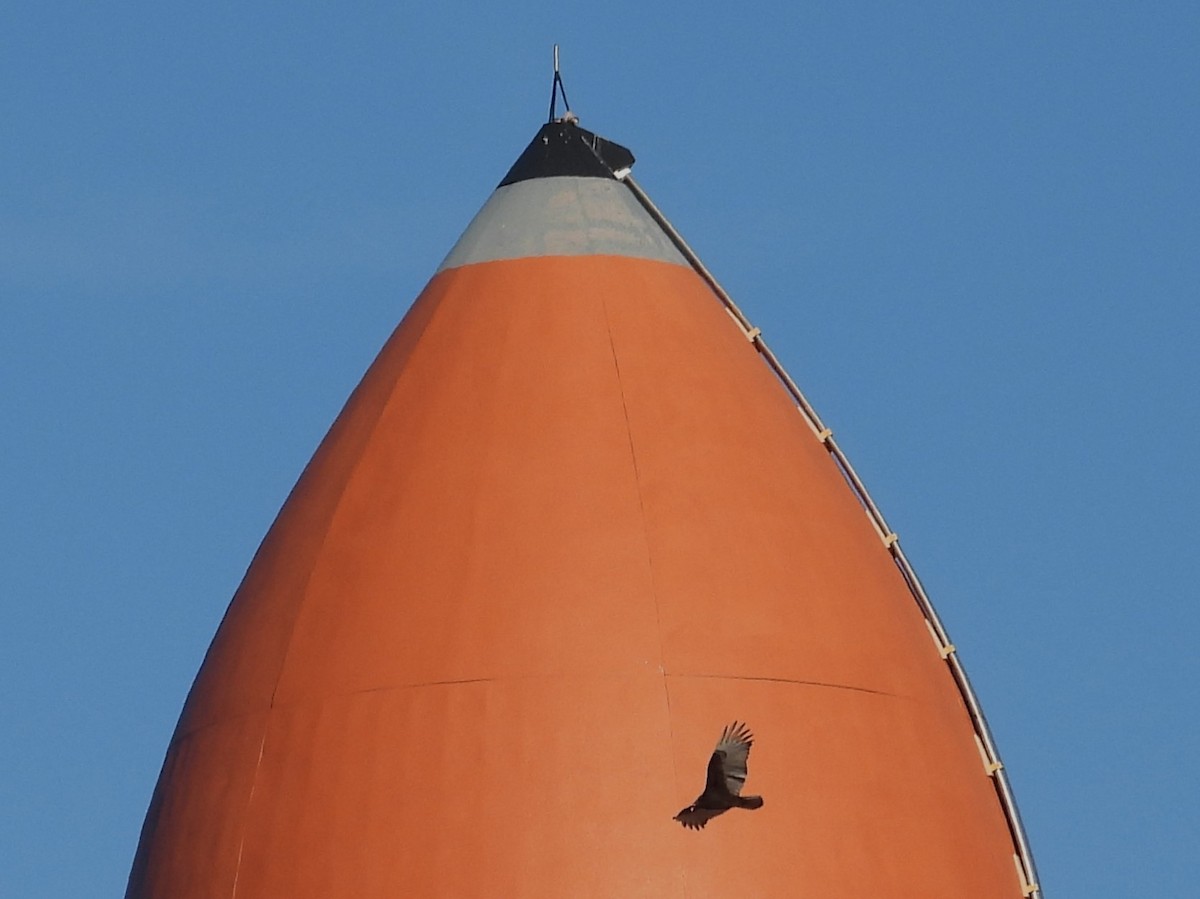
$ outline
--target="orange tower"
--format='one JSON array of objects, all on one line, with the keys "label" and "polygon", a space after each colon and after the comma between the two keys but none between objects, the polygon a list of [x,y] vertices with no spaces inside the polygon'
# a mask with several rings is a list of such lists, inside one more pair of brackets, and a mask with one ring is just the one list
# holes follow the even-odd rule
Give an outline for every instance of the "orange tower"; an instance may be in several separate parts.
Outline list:
[{"label": "orange tower", "polygon": [[[1010,899],[1041,895],[1004,772],[956,654],[897,543],[832,437],[749,324],[631,178],[632,153],[555,115],[551,115],[426,286],[348,401],[268,532],[210,647],[170,743],[132,867],[127,897],[792,897],[835,899]],[[732,811],[693,831],[671,819],[702,790],[715,739],[732,720],[747,721],[756,735],[745,789],[766,799],[757,811]]]}]

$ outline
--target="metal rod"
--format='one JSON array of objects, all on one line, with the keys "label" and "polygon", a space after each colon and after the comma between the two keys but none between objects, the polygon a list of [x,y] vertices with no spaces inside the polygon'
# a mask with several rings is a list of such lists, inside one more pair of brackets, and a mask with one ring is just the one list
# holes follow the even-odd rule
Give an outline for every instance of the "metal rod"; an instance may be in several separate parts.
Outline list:
[{"label": "metal rod", "polygon": [[[709,286],[781,382],[824,445],[882,536],[891,538],[888,549],[915,601],[943,647],[952,646],[949,636],[915,571],[851,463],[807,399],[746,316],[678,232],[631,176],[627,172],[620,178],[691,266]],[[1031,851],[1010,784],[982,709],[956,651],[952,651],[943,655],[952,677],[963,699],[974,730],[979,737],[991,762],[999,766],[992,773],[993,782],[1028,883],[1030,899],[1043,899]]]}]

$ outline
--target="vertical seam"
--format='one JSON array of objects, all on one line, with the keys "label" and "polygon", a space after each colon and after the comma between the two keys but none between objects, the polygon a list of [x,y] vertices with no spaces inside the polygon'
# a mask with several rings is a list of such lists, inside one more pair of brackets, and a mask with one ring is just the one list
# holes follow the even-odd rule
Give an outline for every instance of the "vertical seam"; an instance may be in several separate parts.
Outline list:
[{"label": "vertical seam", "polygon": [[[621,378],[620,367],[606,301],[602,296],[601,304],[610,345],[625,424],[636,490],[648,571],[650,576],[651,592],[654,603],[656,630],[659,652],[659,670],[662,679],[669,731],[669,746],[675,789],[679,792],[679,780],[674,749],[675,743],[668,676],[662,635],[661,614],[652,556],[650,549],[644,502],[641,487],[641,482],[628,407]],[[687,894],[686,868],[681,867],[680,872],[685,898]]]},{"label": "vertical seam", "polygon": [[[277,694],[300,620],[310,597],[309,588],[331,528],[344,501],[349,487],[361,464],[362,456],[361,451],[348,471],[326,520],[324,531],[314,553],[294,615],[288,629],[288,636],[283,649],[265,716],[259,752],[245,809],[245,816],[242,825],[230,899],[235,899],[237,890],[251,809],[269,730],[270,720],[275,707]],[[404,377],[409,367],[407,361],[397,373],[362,444],[362,450],[368,447],[376,437],[380,423],[394,400],[396,387]],[[421,337],[429,330],[442,307],[440,297],[414,343],[413,353]],[[394,336],[394,331],[364,374],[364,379]],[[345,411],[345,405],[337,415]],[[322,442],[329,437],[328,432]]]},{"label": "vertical seam", "polygon": [[[265,748],[272,708],[268,708],[264,723],[263,733],[249,793],[246,802],[244,812],[244,818],[248,818],[257,786],[258,774]],[[234,876],[230,897],[235,899],[239,883],[241,863],[245,845],[248,821],[243,820],[235,865]]]}]

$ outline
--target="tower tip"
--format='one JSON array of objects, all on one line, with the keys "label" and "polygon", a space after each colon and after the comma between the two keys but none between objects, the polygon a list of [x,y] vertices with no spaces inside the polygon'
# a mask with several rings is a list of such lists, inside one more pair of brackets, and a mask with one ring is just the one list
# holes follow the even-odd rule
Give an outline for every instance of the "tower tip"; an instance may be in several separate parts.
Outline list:
[{"label": "tower tip", "polygon": [[[548,121],[552,123],[557,121],[577,124],[580,118],[571,111],[560,72],[559,45],[553,44],[553,79]],[[565,110],[564,116],[556,117],[556,106],[557,98],[561,94]]]}]

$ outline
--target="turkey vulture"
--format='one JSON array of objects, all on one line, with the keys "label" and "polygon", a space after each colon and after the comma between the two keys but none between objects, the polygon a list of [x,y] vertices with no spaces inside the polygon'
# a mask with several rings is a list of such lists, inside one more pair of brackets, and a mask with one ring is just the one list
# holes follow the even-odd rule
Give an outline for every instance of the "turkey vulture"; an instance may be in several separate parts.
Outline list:
[{"label": "turkey vulture", "polygon": [[708,763],[706,784],[703,792],[692,805],[680,811],[674,818],[687,828],[702,829],[710,819],[734,807],[752,809],[760,808],[763,804],[762,796],[741,796],[740,792],[747,776],[747,758],[754,739],[746,724],[736,721],[725,727]]}]

